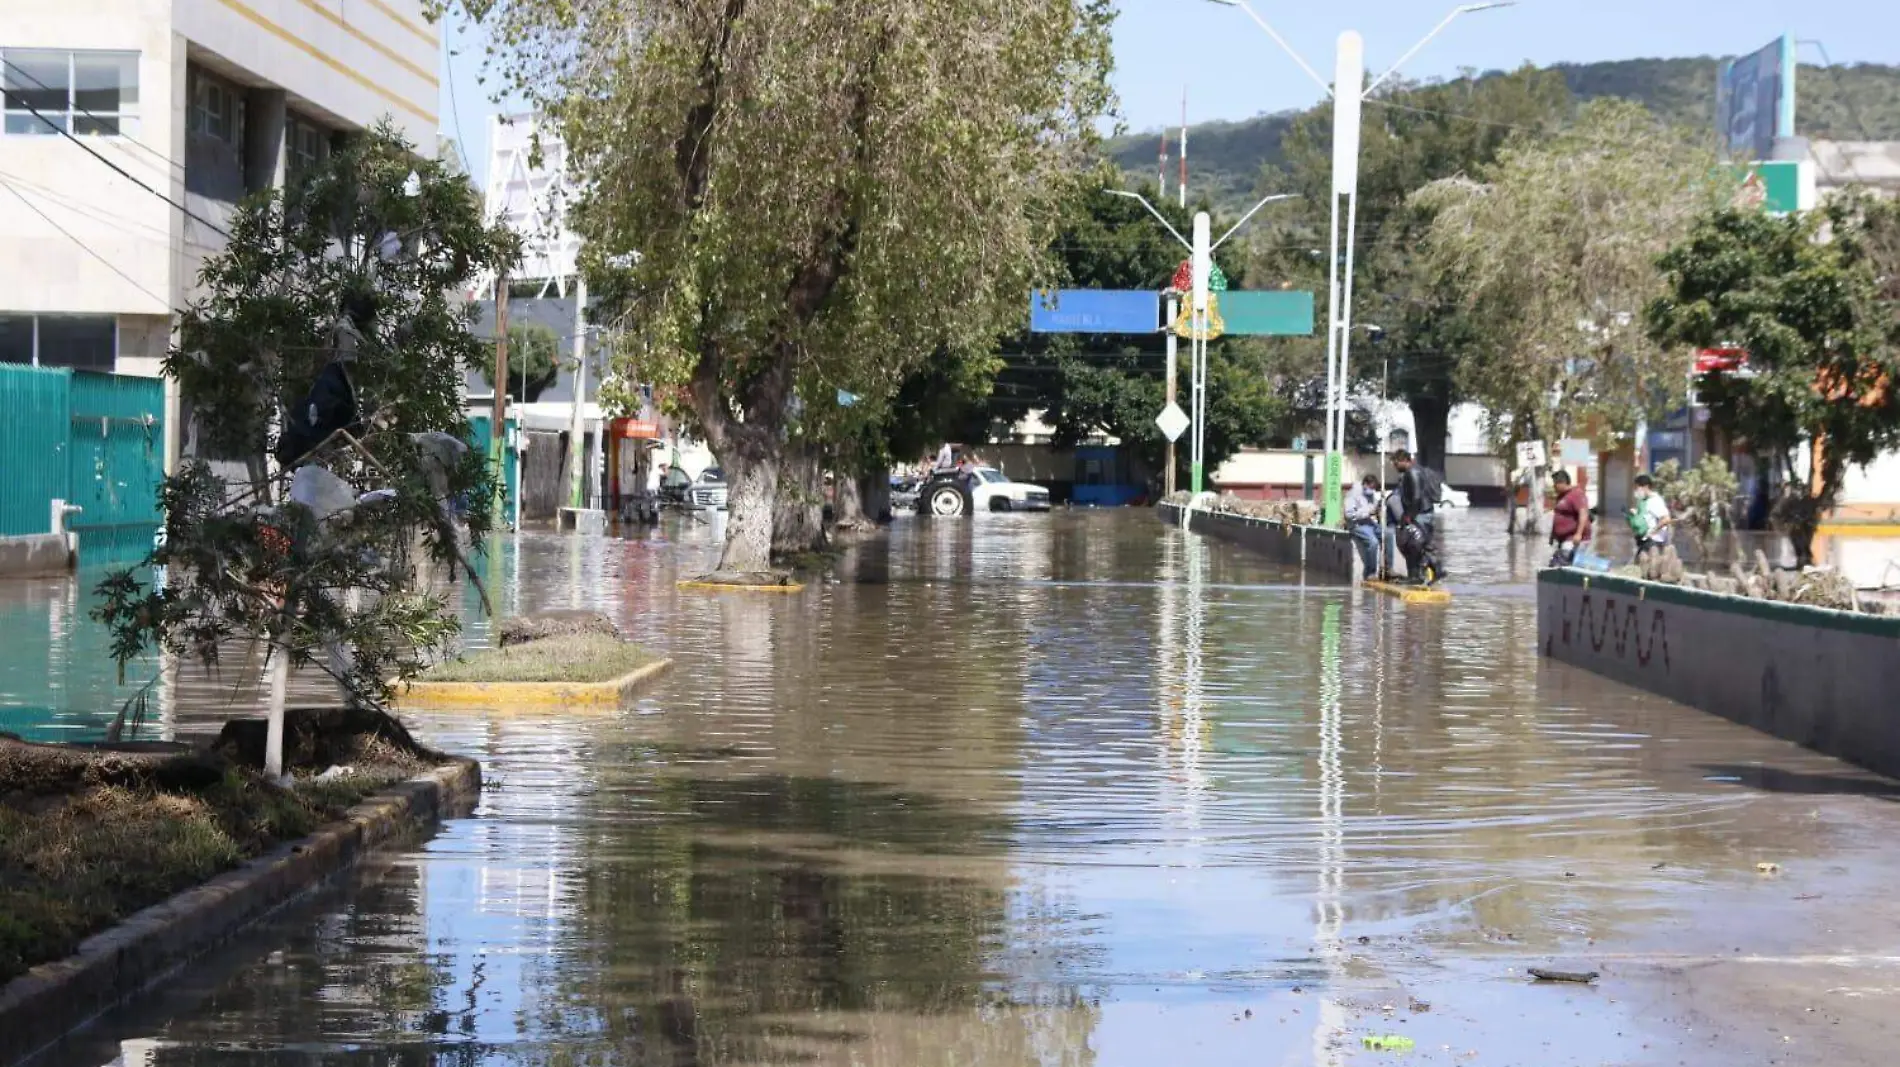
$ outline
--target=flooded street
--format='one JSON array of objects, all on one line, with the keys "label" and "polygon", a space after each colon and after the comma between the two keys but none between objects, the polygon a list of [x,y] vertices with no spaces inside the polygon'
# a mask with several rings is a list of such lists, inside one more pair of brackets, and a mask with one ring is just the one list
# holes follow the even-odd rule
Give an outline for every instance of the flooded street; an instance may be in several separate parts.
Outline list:
[{"label": "flooded street", "polygon": [[[476,813],[273,922],[48,1056],[58,1064],[1067,1065],[1887,1063],[1900,1029],[1899,784],[1535,655],[1531,573],[1547,550],[1502,547],[1500,512],[1452,514],[1446,532],[1455,603],[1430,609],[1300,578],[1235,546],[1168,529],[1145,509],[899,523],[798,596],[710,595],[674,587],[717,557],[708,529],[686,522],[631,541],[522,534],[491,563],[507,611],[595,607],[676,664],[636,706],[618,713],[405,715],[430,742],[482,760],[489,783]],[[0,676],[15,724],[47,735],[98,729],[111,667],[71,585],[15,583],[0,604],[6,634],[47,645],[46,694],[32,711],[22,676]],[[196,677],[166,692],[158,718],[165,733],[194,735],[229,715],[230,683]],[[1531,965],[1603,972],[1593,986],[1530,983]],[[1409,1037],[1410,1052],[1369,1051],[1365,1038]]]}]

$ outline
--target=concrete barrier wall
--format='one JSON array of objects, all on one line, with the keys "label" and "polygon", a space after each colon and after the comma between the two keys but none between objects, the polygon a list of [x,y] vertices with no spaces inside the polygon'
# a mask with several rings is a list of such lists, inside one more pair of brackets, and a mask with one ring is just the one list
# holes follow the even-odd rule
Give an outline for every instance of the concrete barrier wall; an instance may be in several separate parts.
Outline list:
[{"label": "concrete barrier wall", "polygon": [[1763,601],[1564,569],[1543,571],[1538,578],[1538,643],[1545,655],[1889,775],[1900,778],[1900,619]]},{"label": "concrete barrier wall", "polygon": [[65,536],[60,534],[33,535],[0,537],[0,578],[44,577],[64,574],[73,569],[74,559]]},{"label": "concrete barrier wall", "polygon": [[[1309,577],[1333,578],[1343,582],[1358,581],[1358,556],[1350,534],[1342,530],[1310,526],[1302,526],[1232,514],[1193,509],[1186,528],[1191,531],[1239,543],[1276,562],[1302,567]],[[1157,509],[1161,518],[1172,525],[1181,526],[1183,507],[1162,503]]]}]

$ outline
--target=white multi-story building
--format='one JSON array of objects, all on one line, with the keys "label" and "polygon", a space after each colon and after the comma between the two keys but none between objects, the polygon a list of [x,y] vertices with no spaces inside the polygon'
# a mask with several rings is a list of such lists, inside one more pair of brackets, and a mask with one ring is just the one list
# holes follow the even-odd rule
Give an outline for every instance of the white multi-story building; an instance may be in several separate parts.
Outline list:
[{"label": "white multi-story building", "polygon": [[155,375],[172,333],[174,310],[189,301],[202,260],[219,247],[237,202],[326,155],[338,136],[389,118],[424,152],[436,145],[439,29],[424,17],[422,0],[0,0],[0,76],[4,81],[4,125],[0,137],[0,360]]},{"label": "white multi-story building", "polygon": [[485,208],[490,220],[503,223],[523,238],[522,260],[511,273],[517,279],[543,282],[543,296],[549,287],[565,296],[566,279],[575,273],[581,241],[567,226],[567,211],[576,194],[566,168],[566,145],[557,126],[532,113],[491,118]]}]

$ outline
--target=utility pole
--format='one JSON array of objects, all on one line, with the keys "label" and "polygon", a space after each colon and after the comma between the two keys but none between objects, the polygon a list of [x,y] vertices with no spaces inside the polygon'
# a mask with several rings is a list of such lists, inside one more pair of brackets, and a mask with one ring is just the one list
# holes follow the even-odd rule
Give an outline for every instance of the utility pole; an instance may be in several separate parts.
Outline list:
[{"label": "utility pole", "polygon": [[1187,206],[1188,182],[1188,136],[1187,113],[1187,90],[1184,86],[1182,101],[1182,111],[1179,160],[1179,180],[1178,184],[1179,206],[1184,210]]},{"label": "utility pole", "polygon": [[1191,490],[1198,496],[1204,488],[1204,448],[1207,324],[1209,285],[1212,269],[1210,216],[1205,212],[1199,212],[1194,216],[1190,249],[1191,302],[1194,324],[1191,337],[1192,371],[1193,439],[1191,449]]},{"label": "utility pole", "polygon": [[1168,155],[1167,150],[1167,131],[1165,127],[1161,132],[1159,140],[1158,165],[1158,192],[1160,196],[1165,198],[1166,194],[1167,170]]},{"label": "utility pole", "polygon": [[[1177,404],[1177,338],[1172,326],[1178,314],[1178,300],[1171,295],[1166,303],[1167,311],[1164,329],[1166,337],[1166,374],[1165,385],[1167,406],[1171,407]],[[1168,439],[1166,446],[1166,464],[1164,480],[1164,493],[1170,496],[1176,491],[1177,475],[1176,443],[1174,439]]]},{"label": "utility pole", "polygon": [[495,387],[491,420],[490,459],[498,487],[491,504],[491,526],[498,529],[504,521],[504,499],[506,487],[505,449],[506,385],[508,374],[508,320],[509,283],[505,269],[498,272],[496,280],[496,359],[494,379]]},{"label": "utility pole", "polygon": [[570,470],[569,487],[570,507],[578,509],[584,506],[585,479],[583,473],[583,458],[586,453],[583,446],[584,430],[583,410],[587,365],[585,313],[587,298],[586,278],[577,271],[573,348],[575,364],[570,429]]}]

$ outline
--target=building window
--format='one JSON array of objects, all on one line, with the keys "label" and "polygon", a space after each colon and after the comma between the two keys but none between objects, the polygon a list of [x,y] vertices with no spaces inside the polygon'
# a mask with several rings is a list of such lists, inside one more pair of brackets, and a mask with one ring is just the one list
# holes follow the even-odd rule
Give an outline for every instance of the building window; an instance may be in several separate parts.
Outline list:
[{"label": "building window", "polygon": [[190,87],[191,100],[187,118],[187,132],[207,135],[235,147],[241,147],[244,135],[245,109],[245,93],[241,88],[200,70],[192,69]]},{"label": "building window", "polygon": [[34,361],[34,317],[30,315],[0,313],[0,362],[31,365]]},{"label": "building window", "polygon": [[0,362],[111,372],[115,369],[118,346],[118,331],[116,315],[40,315],[0,312]]},{"label": "building window", "polygon": [[67,132],[82,136],[137,136],[138,53],[126,52],[11,49],[0,49],[0,66],[4,72],[4,133],[29,135]]},{"label": "building window", "polygon": [[329,133],[324,128],[293,113],[287,117],[286,130],[287,172],[292,178],[312,169],[327,156]]}]

